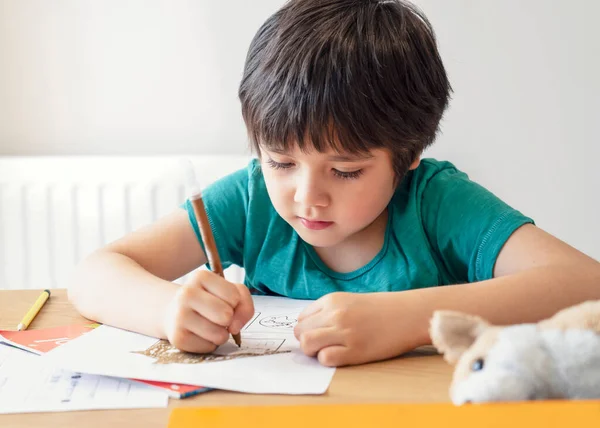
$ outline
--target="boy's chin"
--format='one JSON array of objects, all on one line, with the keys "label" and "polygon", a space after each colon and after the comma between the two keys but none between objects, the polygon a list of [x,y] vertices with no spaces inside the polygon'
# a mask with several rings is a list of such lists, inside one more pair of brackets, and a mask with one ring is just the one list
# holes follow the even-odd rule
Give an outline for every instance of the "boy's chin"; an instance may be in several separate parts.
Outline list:
[{"label": "boy's chin", "polygon": [[303,241],[312,246],[318,248],[325,248],[334,246],[340,243],[343,239],[335,234],[329,233],[323,230],[321,231],[305,231],[307,230],[300,231],[297,229],[295,229],[298,234]]}]

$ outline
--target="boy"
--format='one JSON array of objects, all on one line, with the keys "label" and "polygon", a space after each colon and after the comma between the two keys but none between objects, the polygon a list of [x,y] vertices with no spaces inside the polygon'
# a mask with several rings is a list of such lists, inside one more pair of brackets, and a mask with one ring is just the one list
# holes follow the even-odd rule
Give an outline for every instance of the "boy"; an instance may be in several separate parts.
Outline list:
[{"label": "boy", "polygon": [[568,305],[600,296],[600,264],[534,226],[532,220],[502,202],[448,163],[421,159],[422,151],[433,142],[451,90],[429,21],[414,6],[399,0],[292,0],[265,22],[251,43],[239,92],[243,115],[252,147],[258,156],[248,167],[209,186],[203,196],[224,266],[234,263],[246,268],[245,285],[233,284],[208,271],[199,271],[190,283],[180,286],[170,282],[207,262],[190,202],[182,209],[93,253],[78,267],[70,291],[71,300],[85,317],[169,340],[180,349],[193,352],[209,352],[239,331],[254,313],[249,288],[258,293],[317,299],[301,315],[294,331],[305,353],[332,367],[390,358],[429,342],[428,321],[434,309],[446,308],[475,313],[498,324],[537,321]]}]

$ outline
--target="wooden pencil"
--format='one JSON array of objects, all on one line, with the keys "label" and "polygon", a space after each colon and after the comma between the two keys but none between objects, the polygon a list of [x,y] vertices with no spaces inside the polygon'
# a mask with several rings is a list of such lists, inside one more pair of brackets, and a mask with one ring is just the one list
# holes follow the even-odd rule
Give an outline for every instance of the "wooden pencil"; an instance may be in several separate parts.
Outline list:
[{"label": "wooden pencil", "polygon": [[[196,217],[207,257],[211,270],[224,278],[224,273],[223,269],[212,230],[207,216],[206,211],[202,197],[201,192],[197,191],[192,194],[189,199]],[[241,348],[241,335],[239,334],[232,334],[235,343]]]}]

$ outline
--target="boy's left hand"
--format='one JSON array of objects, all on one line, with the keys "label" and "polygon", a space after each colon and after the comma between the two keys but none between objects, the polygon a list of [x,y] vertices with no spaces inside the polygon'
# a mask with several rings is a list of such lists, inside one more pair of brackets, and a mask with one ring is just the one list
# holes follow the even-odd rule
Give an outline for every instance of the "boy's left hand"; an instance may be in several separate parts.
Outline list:
[{"label": "boy's left hand", "polygon": [[300,315],[294,333],[304,353],[309,356],[317,356],[320,363],[326,366],[339,366],[357,364],[389,358],[410,350],[417,346],[418,339],[414,329],[408,325],[411,321],[407,305],[398,306],[400,293],[376,293],[362,294],[337,292],[326,295],[308,306]]}]

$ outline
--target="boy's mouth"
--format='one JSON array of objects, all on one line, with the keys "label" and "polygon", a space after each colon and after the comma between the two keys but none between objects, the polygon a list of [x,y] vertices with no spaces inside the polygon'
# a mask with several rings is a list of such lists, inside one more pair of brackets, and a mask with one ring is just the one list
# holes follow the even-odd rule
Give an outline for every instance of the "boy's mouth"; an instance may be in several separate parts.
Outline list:
[{"label": "boy's mouth", "polygon": [[327,221],[309,220],[301,217],[299,217],[300,220],[303,226],[311,230],[322,230],[332,225],[334,223],[330,221]]}]

